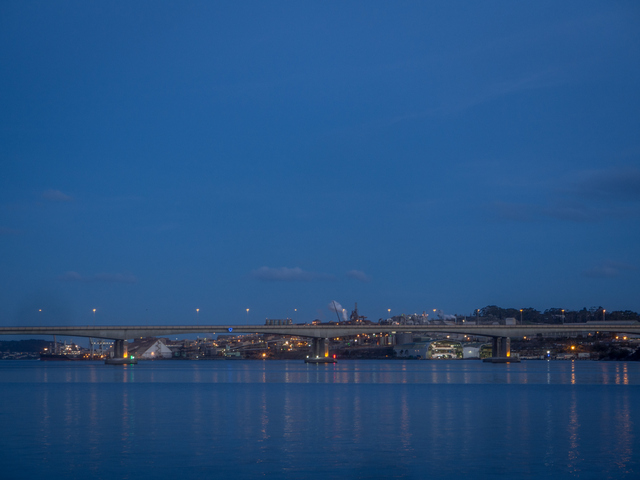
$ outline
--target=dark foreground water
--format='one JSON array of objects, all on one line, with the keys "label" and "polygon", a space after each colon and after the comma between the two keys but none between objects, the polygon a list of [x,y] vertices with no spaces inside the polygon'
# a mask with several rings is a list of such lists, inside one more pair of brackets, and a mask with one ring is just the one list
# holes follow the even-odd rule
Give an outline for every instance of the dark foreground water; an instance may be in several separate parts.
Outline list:
[{"label": "dark foreground water", "polygon": [[29,361],[0,361],[0,479],[104,479],[313,478],[414,478],[532,478],[639,479],[640,475],[640,363],[626,363],[530,361],[512,365],[493,365],[472,361],[343,361],[335,365],[307,365],[299,361],[168,361],[117,367],[90,362],[66,363]]}]

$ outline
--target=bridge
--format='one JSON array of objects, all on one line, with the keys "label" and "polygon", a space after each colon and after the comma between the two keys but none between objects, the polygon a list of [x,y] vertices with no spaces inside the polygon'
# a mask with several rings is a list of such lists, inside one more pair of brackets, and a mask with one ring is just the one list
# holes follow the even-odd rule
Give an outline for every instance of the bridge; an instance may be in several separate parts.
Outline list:
[{"label": "bridge", "polygon": [[328,348],[328,339],[361,334],[403,333],[442,334],[456,334],[491,337],[493,342],[493,359],[508,359],[510,355],[510,338],[535,336],[539,334],[560,336],[580,332],[596,332],[640,335],[640,323],[589,322],[585,323],[553,325],[546,324],[534,325],[480,325],[468,324],[444,325],[380,325],[376,324],[350,325],[327,324],[323,325],[198,325],[150,326],[44,326],[0,327],[0,335],[56,335],[97,338],[114,340],[114,357],[121,358],[126,354],[124,341],[136,338],[205,333],[264,334],[285,335],[312,338],[312,355],[321,358]]}]

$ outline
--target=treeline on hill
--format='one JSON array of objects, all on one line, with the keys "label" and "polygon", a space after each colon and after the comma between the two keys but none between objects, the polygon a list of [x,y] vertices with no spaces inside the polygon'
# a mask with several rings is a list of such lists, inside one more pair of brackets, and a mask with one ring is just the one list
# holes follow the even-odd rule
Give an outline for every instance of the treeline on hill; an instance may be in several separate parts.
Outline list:
[{"label": "treeline on hill", "polygon": [[532,308],[523,308],[522,310],[513,308],[502,308],[495,305],[491,305],[477,310],[475,313],[481,317],[486,317],[500,319],[508,318],[512,317],[518,320],[522,319],[523,323],[566,323],[584,323],[588,321],[630,321],[640,321],[640,315],[633,311],[628,310],[622,311],[611,311],[604,310],[602,306],[587,308],[585,307],[580,310],[570,310],[558,308],[550,308],[542,312]]},{"label": "treeline on hill", "polygon": [[52,342],[43,340],[31,339],[26,340],[0,341],[0,352],[17,353],[40,353],[47,347],[51,346]]}]

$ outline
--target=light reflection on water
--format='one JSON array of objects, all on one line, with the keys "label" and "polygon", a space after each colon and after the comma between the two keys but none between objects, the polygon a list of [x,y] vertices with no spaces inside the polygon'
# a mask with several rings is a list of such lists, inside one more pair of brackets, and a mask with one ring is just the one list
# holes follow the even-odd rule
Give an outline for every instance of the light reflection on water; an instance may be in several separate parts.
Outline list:
[{"label": "light reflection on water", "polygon": [[[579,449],[579,427],[577,407],[577,397],[574,389],[571,393],[571,401],[569,409],[569,420],[568,429],[569,447],[567,464],[567,468],[570,473],[578,473],[579,471],[576,465],[580,458]],[[575,381],[573,374],[572,373],[572,385]]]},{"label": "light reflection on water", "polygon": [[[29,377],[22,378],[19,371],[2,372],[7,382],[99,383],[111,382],[142,383],[297,383],[394,384],[559,384],[640,385],[640,374],[634,363],[576,362],[531,361],[519,364],[493,365],[463,361],[447,361],[381,362],[369,361],[365,364],[345,361],[335,364],[317,366],[293,362],[267,361],[161,362],[150,363],[123,367],[118,371],[104,372],[105,365],[86,361],[81,364],[45,366],[43,362],[38,364],[41,370]],[[67,367],[73,367],[73,371],[68,371]]]},{"label": "light reflection on water", "polygon": [[639,478],[639,438],[634,429],[640,415],[640,364],[634,363],[571,362],[540,361],[501,365],[462,361],[344,361],[337,364],[315,365],[284,361],[240,361],[180,362],[165,361],[117,368],[87,361],[64,365],[45,362],[0,362],[0,449],[6,478],[85,478],[89,470],[91,478],[147,477],[154,473],[161,478],[197,478],[219,474],[241,478],[268,476],[279,478],[445,478],[463,475],[499,478]]},{"label": "light reflection on water", "polygon": [[633,450],[633,420],[630,411],[629,400],[629,396],[625,396],[617,401],[621,404],[617,409],[615,424],[620,426],[620,429],[617,433],[618,442],[616,448],[619,457],[616,462],[616,463],[620,470],[624,471],[632,458]]}]

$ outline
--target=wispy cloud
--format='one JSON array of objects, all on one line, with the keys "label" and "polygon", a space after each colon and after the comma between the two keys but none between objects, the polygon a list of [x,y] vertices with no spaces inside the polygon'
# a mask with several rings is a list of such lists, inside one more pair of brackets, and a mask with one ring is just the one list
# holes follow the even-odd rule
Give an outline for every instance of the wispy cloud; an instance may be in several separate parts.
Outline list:
[{"label": "wispy cloud", "polygon": [[617,277],[628,271],[635,271],[639,269],[633,265],[620,262],[608,261],[582,272],[583,276],[594,278],[610,278]]},{"label": "wispy cloud", "polygon": [[48,201],[53,202],[70,202],[74,200],[73,197],[64,193],[59,190],[50,189],[45,191],[41,194],[41,198]]},{"label": "wispy cloud", "polygon": [[576,204],[557,203],[538,208],[541,214],[545,216],[564,221],[569,221],[579,223],[597,222],[611,214],[606,209],[596,208],[582,204]]},{"label": "wispy cloud", "polygon": [[549,218],[561,221],[577,223],[595,223],[606,219],[619,218],[627,218],[640,215],[640,209],[628,208],[600,207],[574,201],[570,202],[554,199],[545,204],[534,204],[499,202],[494,202],[491,206],[491,210],[500,218],[504,220],[524,222],[540,221]]},{"label": "wispy cloud", "polygon": [[119,274],[101,273],[93,275],[82,275],[79,273],[74,271],[70,271],[58,277],[59,280],[69,282],[92,283],[136,283],[138,280],[133,274]]},{"label": "wispy cloud", "polygon": [[545,186],[540,192],[545,196],[537,203],[494,202],[491,208],[498,217],[507,220],[529,222],[551,218],[562,221],[581,223],[595,222],[616,218],[630,218],[640,216],[640,169],[633,166],[624,166],[595,170],[585,170],[572,173],[563,177],[558,183]]},{"label": "wispy cloud", "polygon": [[351,270],[346,273],[346,276],[349,278],[355,279],[364,283],[367,283],[371,281],[371,278],[366,274],[362,271],[356,270]]},{"label": "wispy cloud", "polygon": [[181,227],[179,223],[166,223],[157,227],[157,232],[165,232],[175,230]]},{"label": "wispy cloud", "polygon": [[0,235],[17,235],[21,233],[19,230],[14,229],[6,227],[1,227],[0,225]]},{"label": "wispy cloud", "polygon": [[251,272],[251,277],[263,281],[301,282],[320,281],[334,280],[335,276],[325,273],[305,271],[298,267],[290,268],[286,267],[272,268],[264,266]]},{"label": "wispy cloud", "polygon": [[616,166],[605,169],[595,170],[588,170],[575,173],[569,180],[568,192],[584,198],[595,198],[604,200],[621,201],[640,201],[640,168],[633,166]]},{"label": "wispy cloud", "polygon": [[497,201],[492,203],[489,207],[492,213],[496,215],[499,219],[513,221],[529,222],[539,218],[540,214],[538,206],[534,205],[519,203]]},{"label": "wispy cloud", "polygon": [[565,80],[561,78],[556,70],[543,70],[526,74],[521,77],[488,84],[482,88],[478,88],[472,95],[463,96],[457,95],[450,97],[448,102],[440,106],[414,112],[409,112],[389,119],[388,123],[392,125],[401,122],[428,117],[457,114],[466,110],[492,101],[503,97],[526,91],[542,89],[563,84]]}]

